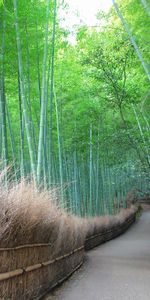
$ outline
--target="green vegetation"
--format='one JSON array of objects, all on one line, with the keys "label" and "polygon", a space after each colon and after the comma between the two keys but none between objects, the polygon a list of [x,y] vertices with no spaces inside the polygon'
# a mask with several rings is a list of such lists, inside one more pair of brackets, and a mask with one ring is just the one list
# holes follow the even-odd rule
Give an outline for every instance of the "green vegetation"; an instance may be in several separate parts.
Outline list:
[{"label": "green vegetation", "polygon": [[91,215],[112,214],[118,211],[120,207],[126,207],[126,194],[132,190],[141,195],[149,193],[150,153],[150,98],[149,81],[150,77],[149,48],[150,41],[149,30],[149,19],[150,3],[146,1],[113,1],[114,5],[108,14],[98,12],[100,27],[79,26],[76,33],[76,44],[72,45],[68,39],[69,31],[63,29],[60,24],[58,10],[60,5],[65,10],[65,4],[59,3],[55,0],[0,1],[0,151],[1,169],[5,170],[4,183],[7,188],[9,178],[19,181],[23,177],[31,176],[36,184],[47,189],[58,187],[62,207],[78,215]]}]

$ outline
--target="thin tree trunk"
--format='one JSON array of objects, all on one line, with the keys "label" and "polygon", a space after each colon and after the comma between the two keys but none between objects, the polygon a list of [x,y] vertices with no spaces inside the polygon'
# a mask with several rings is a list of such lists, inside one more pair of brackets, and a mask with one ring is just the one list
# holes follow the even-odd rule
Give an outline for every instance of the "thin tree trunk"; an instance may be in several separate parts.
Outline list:
[{"label": "thin tree trunk", "polygon": [[12,154],[13,166],[15,177],[16,182],[17,180],[17,174],[16,159],[16,152],[15,145],[14,136],[13,129],[11,125],[11,123],[9,111],[7,106],[7,102],[6,104],[6,111],[8,123],[9,132],[10,134],[10,139]]},{"label": "thin tree trunk", "polygon": [[134,48],[141,63],[147,76],[150,82],[150,73],[146,63],[145,62],[138,46],[135,41],[133,36],[132,35],[132,34],[129,29],[128,25],[123,16],[116,2],[114,1],[116,0],[112,0],[113,4],[118,16],[120,19],[122,23],[124,28],[127,33]]},{"label": "thin tree trunk", "polygon": [[37,20],[36,23],[36,61],[37,69],[38,81],[38,85],[39,101],[41,106],[41,85],[40,74],[40,70],[39,55],[39,50],[38,35]]},{"label": "thin tree trunk", "polygon": [[143,143],[147,157],[147,161],[149,165],[150,168],[150,157],[148,149],[145,138],[143,132],[140,122],[139,117],[138,119],[138,115],[134,106],[134,104],[132,104],[133,111],[137,122],[140,133]]},{"label": "thin tree trunk", "polygon": [[5,3],[4,1],[3,16],[3,20],[0,21],[1,23],[2,32],[1,51],[2,58],[1,60],[2,62],[0,68],[0,105],[2,128],[2,152],[3,166],[5,170],[5,184],[7,188],[7,173],[8,155],[7,136],[6,114],[6,106],[5,87],[5,75],[4,64],[5,46],[5,42],[6,24],[6,12]]},{"label": "thin tree trunk", "polygon": [[32,138],[30,130],[29,118],[28,117],[27,104],[25,92],[25,87],[23,71],[22,56],[21,43],[20,38],[19,25],[18,21],[17,4],[17,0],[13,0],[14,8],[15,23],[16,35],[17,48],[18,56],[18,66],[19,70],[20,86],[22,102],[23,116],[24,116],[26,132],[28,144],[29,152],[30,156],[31,168],[34,181],[36,181],[36,167],[35,163],[34,154],[32,143]]},{"label": "thin tree trunk", "polygon": [[146,0],[141,0],[141,2],[149,17],[150,17],[150,8]]},{"label": "thin tree trunk", "polygon": [[56,95],[55,89],[53,86],[54,96],[55,103],[56,117],[57,133],[58,146],[58,150],[59,164],[59,170],[60,180],[61,196],[61,200],[62,206],[64,206],[64,202],[63,189],[63,168],[62,157],[61,140],[60,133],[59,118],[58,107]]},{"label": "thin tree trunk", "polygon": [[127,132],[128,138],[130,143],[136,152],[138,156],[140,161],[141,161],[141,162],[144,167],[144,162],[140,152],[138,146],[136,142],[131,135],[129,131],[128,125],[125,119],[123,114],[122,107],[119,107],[121,119],[122,119],[124,125]]},{"label": "thin tree trunk", "polygon": [[99,167],[100,163],[100,157],[99,152],[100,152],[99,137],[99,127],[98,125],[98,130],[97,145],[97,152],[96,167],[96,210],[98,214],[100,210],[99,202],[100,202],[99,187],[99,175],[100,165]]},{"label": "thin tree trunk", "polygon": [[[29,114],[30,129],[32,134],[32,138],[34,149],[37,149],[37,144],[35,132],[34,124],[32,116],[31,102],[31,98],[30,94],[31,92],[31,88],[30,71],[30,59],[29,46],[29,42],[28,44],[29,37],[27,28],[27,24],[25,24],[26,41],[27,58],[27,69],[26,67],[27,71],[27,97],[28,101],[27,102]],[[36,155],[37,153],[35,150],[35,158],[37,159]]]},{"label": "thin tree trunk", "polygon": [[[42,79],[42,83],[41,102],[40,121],[39,137],[38,148],[38,152],[37,171],[37,181],[39,185],[41,180],[41,175],[43,163],[43,153],[44,135],[44,129],[46,125],[45,123],[46,111],[46,88],[46,75],[47,63],[48,45],[48,29],[50,6],[50,0],[47,0],[46,22],[45,29],[45,40],[44,51],[43,64]],[[44,164],[45,166],[45,161]]]},{"label": "thin tree trunk", "polygon": [[90,212],[91,217],[93,213],[93,206],[92,191],[92,174],[93,158],[93,153],[92,138],[92,124],[90,124],[90,151],[89,166],[89,183],[90,181],[89,190],[89,200]]},{"label": "thin tree trunk", "polygon": [[24,178],[25,177],[24,162],[24,118],[22,112],[21,95],[20,84],[19,71],[18,73],[18,93],[19,107],[19,111],[20,127],[20,147],[19,151],[20,161],[20,170],[21,178]]},{"label": "thin tree trunk", "polygon": [[[57,8],[57,0],[55,0],[54,3],[54,11],[53,24],[52,41],[52,50],[51,67],[50,84],[50,120],[49,143],[49,158],[50,172],[50,176],[51,176],[52,164],[52,155],[53,151],[52,138],[53,118],[52,120],[53,108],[53,97],[54,77],[54,70],[55,52],[55,46],[56,30],[56,26]],[[51,178],[50,177],[50,182],[51,180]]]}]

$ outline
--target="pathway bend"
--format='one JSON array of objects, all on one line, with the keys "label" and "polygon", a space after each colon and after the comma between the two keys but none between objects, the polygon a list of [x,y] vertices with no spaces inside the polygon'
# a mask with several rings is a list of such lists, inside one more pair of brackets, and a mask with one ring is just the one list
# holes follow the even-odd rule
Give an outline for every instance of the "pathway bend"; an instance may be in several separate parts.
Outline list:
[{"label": "pathway bend", "polygon": [[51,295],[46,297],[45,300],[120,300],[150,300],[150,211],[146,211],[142,215],[139,221],[134,224],[128,231],[121,236],[98,247],[87,253],[85,263],[81,270],[74,274],[70,280],[64,283],[62,287],[58,289]]}]

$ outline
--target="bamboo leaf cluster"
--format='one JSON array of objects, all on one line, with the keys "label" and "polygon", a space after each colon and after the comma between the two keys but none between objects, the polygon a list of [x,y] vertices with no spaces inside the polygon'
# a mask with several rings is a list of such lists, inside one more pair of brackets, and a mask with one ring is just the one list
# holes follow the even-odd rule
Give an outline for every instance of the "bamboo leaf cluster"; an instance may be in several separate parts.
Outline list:
[{"label": "bamboo leaf cluster", "polygon": [[[90,215],[113,214],[127,205],[126,197],[129,191],[134,191],[137,196],[150,193],[149,182],[150,152],[150,124],[149,111],[150,107],[149,78],[149,38],[147,34],[149,13],[147,2],[131,3],[127,0],[123,3],[119,1],[113,1],[114,5],[108,15],[99,14],[98,18],[104,24],[100,30],[86,26],[80,26],[76,32],[76,45],[71,45],[68,39],[69,32],[62,28],[59,18],[59,6],[63,5],[54,0],[26,0],[15,0],[11,1],[4,1],[0,8],[0,152],[1,168],[5,170],[4,182],[7,187],[10,177],[16,180],[26,177],[33,179],[38,188],[50,189],[56,186],[60,199],[59,204],[65,209],[81,216]],[[142,20],[142,25],[139,25],[138,19]],[[11,166],[11,170],[7,171],[7,166]],[[65,5],[60,9],[66,9]]]}]

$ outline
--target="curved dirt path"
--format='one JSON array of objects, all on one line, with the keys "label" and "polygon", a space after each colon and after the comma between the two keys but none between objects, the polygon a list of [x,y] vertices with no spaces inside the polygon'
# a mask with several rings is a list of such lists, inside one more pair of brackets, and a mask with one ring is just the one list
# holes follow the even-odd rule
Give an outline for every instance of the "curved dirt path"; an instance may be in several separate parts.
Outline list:
[{"label": "curved dirt path", "polygon": [[63,284],[63,286],[55,291],[52,295],[45,298],[47,300],[55,299],[62,300],[150,300],[150,211],[148,211],[143,213],[139,221],[130,228],[126,233],[119,237],[98,247],[86,254],[86,261],[82,268],[77,273],[72,276],[70,280]]}]

